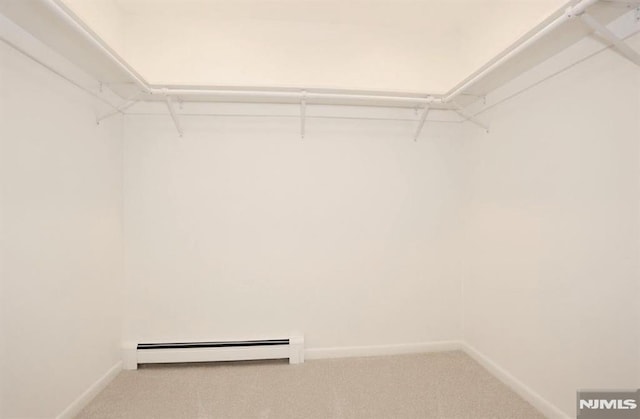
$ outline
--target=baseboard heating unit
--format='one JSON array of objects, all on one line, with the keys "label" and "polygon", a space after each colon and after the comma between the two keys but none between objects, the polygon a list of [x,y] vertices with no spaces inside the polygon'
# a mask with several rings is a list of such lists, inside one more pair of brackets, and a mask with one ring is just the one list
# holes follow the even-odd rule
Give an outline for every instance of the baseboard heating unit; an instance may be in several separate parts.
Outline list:
[{"label": "baseboard heating unit", "polygon": [[283,359],[289,359],[290,364],[296,364],[304,362],[304,338],[299,336],[282,339],[249,340],[235,341],[189,342],[147,343],[126,344],[123,352],[124,362],[124,368],[130,370],[137,369],[138,364],[165,363],[182,363],[228,361]]}]

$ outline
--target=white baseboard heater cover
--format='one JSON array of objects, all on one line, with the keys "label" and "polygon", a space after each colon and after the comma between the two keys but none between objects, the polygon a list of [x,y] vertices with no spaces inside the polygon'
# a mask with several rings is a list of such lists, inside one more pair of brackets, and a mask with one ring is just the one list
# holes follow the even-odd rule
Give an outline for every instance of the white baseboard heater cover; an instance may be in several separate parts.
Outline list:
[{"label": "white baseboard heater cover", "polygon": [[281,359],[289,359],[290,364],[296,364],[304,362],[304,338],[299,336],[282,339],[251,340],[237,341],[199,342],[151,343],[126,344],[123,351],[124,369],[132,370],[137,369],[138,364],[159,363],[181,363],[252,360]]}]

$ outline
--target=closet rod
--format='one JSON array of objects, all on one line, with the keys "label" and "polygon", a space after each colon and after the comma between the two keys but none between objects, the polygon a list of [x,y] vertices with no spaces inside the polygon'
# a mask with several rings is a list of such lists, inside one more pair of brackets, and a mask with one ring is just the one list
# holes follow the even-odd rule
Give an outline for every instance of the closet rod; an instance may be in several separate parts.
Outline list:
[{"label": "closet rod", "polygon": [[[300,118],[300,115],[270,114],[238,114],[216,113],[175,113],[179,117],[228,117],[251,118]],[[352,116],[324,115],[305,115],[305,119],[324,119],[347,120],[360,120],[383,121],[420,122],[420,118],[382,117]],[[441,119],[429,119],[425,122],[434,123],[447,123],[458,124],[466,121],[462,119],[449,120]],[[166,113],[156,112],[131,112],[126,115],[151,116],[166,116]]]},{"label": "closet rod", "polygon": [[[587,8],[599,0],[581,0],[567,8],[564,13],[537,32],[510,50],[492,60],[468,79],[444,95],[427,95],[423,97],[409,96],[393,96],[339,93],[333,93],[307,92],[307,98],[360,100],[401,102],[419,104],[446,103],[452,100],[503,63],[531,45],[567,21],[584,13]],[[197,95],[244,96],[274,98],[288,98],[302,101],[302,92],[288,91],[255,91],[241,90],[229,91],[206,88],[186,89],[174,88],[166,86],[159,87],[150,85],[116,53],[103,42],[96,34],[83,24],[79,20],[60,0],[46,0],[52,10],[71,25],[90,42],[100,49],[119,67],[125,72],[148,94]]]},{"label": "closet rod", "polygon": [[[588,55],[568,65],[521,89],[499,100],[481,108],[471,116],[476,117],[490,110],[495,107],[500,105],[551,79],[577,66],[606,51],[610,50],[613,46],[604,46]],[[623,40],[627,40],[636,34],[634,33],[626,36]]]},{"label": "closet rod", "polygon": [[[258,98],[262,97],[276,99],[281,98],[302,101],[303,91],[272,91],[260,90],[256,91],[246,90],[230,90],[206,88],[178,88],[167,86],[152,86],[121,57],[109,47],[67,7],[59,0],[44,0],[49,9],[70,25],[87,40],[99,49],[118,67],[132,78],[145,93],[153,95],[166,95],[177,96],[184,95],[205,96],[209,95],[216,96],[252,97]],[[440,103],[441,99],[436,95],[424,95],[396,96],[336,93],[307,92],[306,99],[335,99],[379,101],[414,104]]]},{"label": "closet rod", "polygon": [[53,12],[70,25],[89,42],[103,52],[112,62],[129,76],[144,91],[148,91],[148,84],[140,74],[139,74],[130,66],[114,51],[104,43],[98,35],[87,26],[83,24],[79,18],[66,6],[59,0],[45,0],[44,2],[49,8]]},{"label": "closet rod", "polygon": [[449,102],[459,95],[463,93],[474,84],[497,68],[505,62],[530,46],[563,24],[577,16],[582,15],[587,9],[599,0],[581,0],[576,4],[567,8],[564,13],[551,22],[543,28],[510,50],[492,60],[488,63],[475,74],[448,93],[443,98],[443,102]]},{"label": "closet rod", "polygon": [[[226,90],[202,88],[174,88],[168,87],[165,91],[169,94],[176,96],[200,95],[246,97],[284,99],[290,99],[299,102],[305,99],[314,99],[321,100],[326,99],[359,100],[364,100],[384,102],[396,102],[416,104],[421,104],[442,103],[442,99],[433,95],[421,96],[393,96],[338,93],[327,93],[304,91],[260,91],[238,90]],[[153,94],[163,94],[166,88],[149,87],[148,93]]]}]

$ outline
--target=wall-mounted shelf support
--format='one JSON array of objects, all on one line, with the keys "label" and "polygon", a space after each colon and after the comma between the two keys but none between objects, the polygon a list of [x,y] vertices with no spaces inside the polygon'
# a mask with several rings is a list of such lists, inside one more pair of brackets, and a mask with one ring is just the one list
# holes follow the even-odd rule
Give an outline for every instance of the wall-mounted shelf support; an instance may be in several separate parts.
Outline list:
[{"label": "wall-mounted shelf support", "polygon": [[302,93],[300,109],[301,125],[301,139],[304,139],[305,135],[306,113],[306,105],[307,107],[306,98],[306,91],[303,91]]},{"label": "wall-mounted shelf support", "polygon": [[478,95],[467,93],[460,93],[459,96],[465,96],[474,98],[477,100],[483,101],[481,102],[486,105],[486,95]]},{"label": "wall-mounted shelf support", "polygon": [[458,104],[454,101],[450,103],[455,107],[455,111],[466,120],[470,121],[471,122],[477,126],[481,128],[487,133],[489,133],[489,126],[485,124],[472,115],[467,112]]},{"label": "wall-mounted shelf support", "polygon": [[177,131],[178,131],[180,137],[184,136],[183,135],[183,131],[179,120],[174,108],[173,103],[171,97],[167,94],[165,94],[165,101],[170,114],[175,126]]},{"label": "wall-mounted shelf support", "polygon": [[114,110],[110,112],[104,114],[96,118],[97,124],[117,114],[124,114],[124,111],[137,103],[138,103],[138,98],[142,92],[138,92],[124,102]]},{"label": "wall-mounted shelf support", "polygon": [[429,104],[426,104],[421,115],[416,131],[414,135],[414,141],[417,141],[424,125],[428,116],[430,109],[430,108]]},{"label": "wall-mounted shelf support", "polygon": [[596,32],[607,41],[612,44],[618,52],[636,65],[640,66],[640,54],[627,44],[604,25],[596,20],[596,19],[586,12],[580,15],[580,19],[588,26]]}]

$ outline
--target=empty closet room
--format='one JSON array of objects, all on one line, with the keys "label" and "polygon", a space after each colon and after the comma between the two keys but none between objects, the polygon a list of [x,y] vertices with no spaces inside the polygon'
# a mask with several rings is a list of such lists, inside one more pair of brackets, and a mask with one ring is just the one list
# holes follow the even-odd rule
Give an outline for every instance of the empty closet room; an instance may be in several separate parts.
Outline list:
[{"label": "empty closet room", "polygon": [[0,0],[0,418],[262,419],[449,418],[640,418],[640,0]]}]

